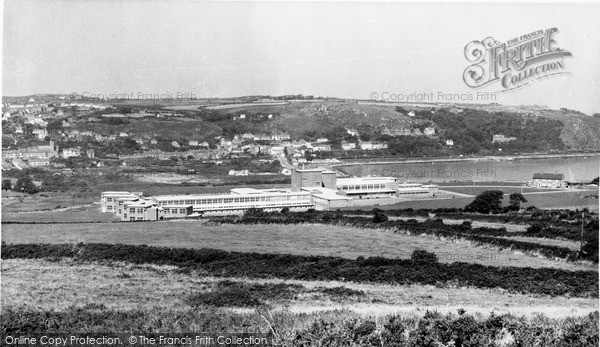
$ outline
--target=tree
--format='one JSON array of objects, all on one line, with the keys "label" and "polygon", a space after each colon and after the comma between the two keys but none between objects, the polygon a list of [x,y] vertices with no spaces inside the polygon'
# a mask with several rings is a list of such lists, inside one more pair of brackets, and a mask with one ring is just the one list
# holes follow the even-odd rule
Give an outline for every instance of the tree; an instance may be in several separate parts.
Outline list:
[{"label": "tree", "polygon": [[476,196],[473,202],[472,202],[465,207],[465,212],[474,212],[487,214],[490,213],[496,213],[501,211],[501,201],[503,198],[503,192],[498,190],[494,190],[490,191],[485,191]]},{"label": "tree", "polygon": [[9,179],[4,179],[2,182],[2,190],[8,191],[9,190],[12,188],[11,180]]},{"label": "tree", "polygon": [[520,204],[521,202],[526,203],[527,201],[524,196],[520,193],[515,192],[510,194],[509,199],[509,210],[516,211],[520,210]]},{"label": "tree", "polygon": [[62,131],[63,129],[62,120],[60,119],[56,119],[51,121],[47,124],[46,129],[48,132],[57,133]]},{"label": "tree", "polygon": [[25,192],[29,194],[34,194],[38,192],[40,190],[33,183],[31,179],[32,178],[27,175],[18,179],[14,187],[14,190],[20,192]]},{"label": "tree", "polygon": [[600,177],[596,177],[595,179],[591,181],[591,185],[592,184],[598,185],[599,183],[599,181]]}]

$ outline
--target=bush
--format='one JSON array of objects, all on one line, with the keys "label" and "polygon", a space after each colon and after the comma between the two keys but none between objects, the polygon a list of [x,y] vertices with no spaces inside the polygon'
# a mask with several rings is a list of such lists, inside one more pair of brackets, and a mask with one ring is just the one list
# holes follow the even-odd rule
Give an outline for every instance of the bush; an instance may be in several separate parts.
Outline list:
[{"label": "bush", "polygon": [[485,191],[481,193],[475,197],[474,201],[467,205],[464,210],[467,212],[475,212],[484,214],[493,213],[497,213],[502,210],[501,201],[503,198],[503,192],[498,190],[493,190],[491,191]]},{"label": "bush", "polygon": [[438,263],[438,258],[436,254],[435,253],[427,252],[426,250],[418,249],[413,251],[411,255],[411,259],[412,261],[420,264],[437,263]]},{"label": "bush", "polygon": [[264,213],[263,210],[258,208],[248,208],[244,213],[244,217],[261,217],[265,215],[265,211]]},{"label": "bush", "polygon": [[206,306],[223,307],[255,307],[261,305],[261,301],[257,298],[246,288],[242,286],[230,286],[232,287],[217,288],[217,290],[210,292],[200,292],[189,295],[184,301],[189,305],[195,307],[206,305]]},{"label": "bush", "polygon": [[26,175],[18,179],[13,189],[18,192],[25,192],[29,194],[34,194],[38,192],[39,192],[39,188],[34,185],[30,176]]},{"label": "bush", "polygon": [[337,286],[339,287],[325,288],[321,289],[321,292],[328,295],[342,298],[354,296],[364,296],[365,294],[364,292],[360,290],[356,290],[348,288],[341,286]]},{"label": "bush", "polygon": [[11,184],[11,180],[9,179],[6,179],[2,180],[2,187],[1,189],[6,191],[11,190],[12,186]]},{"label": "bush", "polygon": [[382,210],[378,209],[374,209],[373,212],[374,213],[372,221],[374,222],[372,223],[380,223],[388,221],[388,218],[386,214]]}]

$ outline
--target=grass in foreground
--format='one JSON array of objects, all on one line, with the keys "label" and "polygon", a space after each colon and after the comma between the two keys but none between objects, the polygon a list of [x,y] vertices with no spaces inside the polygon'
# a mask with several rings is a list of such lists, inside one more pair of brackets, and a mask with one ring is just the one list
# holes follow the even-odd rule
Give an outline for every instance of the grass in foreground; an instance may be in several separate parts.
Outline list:
[{"label": "grass in foreground", "polygon": [[229,252],[211,249],[193,249],[101,244],[25,244],[9,245],[2,243],[2,259],[56,259],[71,258],[82,261],[121,261],[139,264],[172,265],[178,267],[180,271],[187,273],[198,271],[215,276],[228,277],[274,278],[309,280],[335,280],[364,283],[409,284],[425,284],[443,287],[449,285],[470,286],[480,288],[502,288],[514,293],[531,293],[555,296],[568,295],[582,297],[598,297],[598,273],[593,271],[569,271],[545,268],[537,269],[525,267],[497,267],[463,263],[439,263],[435,255],[425,251],[415,252],[409,260],[377,257],[350,259],[335,257]]},{"label": "grass in foreground", "polygon": [[377,256],[392,258],[408,259],[415,249],[423,249],[437,254],[440,261],[444,263],[450,263],[459,261],[488,266],[508,266],[540,268],[544,267],[568,270],[595,270],[596,266],[536,257],[509,250],[501,250],[476,246],[469,242],[437,238],[428,236],[396,234],[379,230],[325,225],[222,225],[205,225],[198,221],[166,221],[164,222],[77,224],[50,224],[28,225],[6,224],[2,225],[2,241],[15,244],[26,243],[70,243],[75,242],[98,243],[113,243],[117,240],[123,244],[170,247],[212,248],[230,251],[281,254],[332,256],[350,258]]},{"label": "grass in foreground", "polygon": [[[112,263],[87,263],[67,261],[5,260],[2,264],[3,275],[1,324],[4,334],[25,335],[37,332],[65,334],[75,332],[108,335],[116,333],[149,334],[214,332],[266,334],[270,340],[289,346],[436,346],[440,345],[469,346],[598,346],[598,322],[597,301],[591,299],[547,298],[522,295],[508,295],[499,291],[462,288],[450,288],[360,285],[319,282],[264,280],[217,279],[200,275],[185,275],[171,267]],[[397,310],[382,310],[380,302],[369,302],[372,311],[357,310],[355,306],[363,301],[388,300],[387,306]],[[517,303],[539,311],[527,312],[527,318],[513,306],[495,310],[503,302],[509,305]],[[411,311],[402,311],[402,304],[392,304],[393,300],[413,300],[404,304]],[[478,310],[461,304],[480,300]],[[306,311],[307,302],[322,308]],[[553,318],[535,312],[560,313]],[[428,301],[437,300],[438,304],[428,305]],[[231,295],[243,293],[242,298]],[[548,310],[553,305],[556,310]]]},{"label": "grass in foreground", "polygon": [[[485,315],[491,313],[533,316],[539,314],[557,318],[569,316],[583,316],[598,309],[598,300],[591,298],[559,297],[509,293],[500,289],[483,289],[455,286],[438,287],[431,285],[399,285],[360,283],[335,281],[312,281],[271,279],[255,279],[244,277],[214,277],[200,271],[182,273],[177,267],[146,264],[139,265],[119,262],[84,262],[67,259],[56,261],[36,259],[4,259],[2,263],[2,307],[16,307],[35,308],[52,311],[62,311],[96,305],[112,310],[151,310],[159,301],[165,309],[182,310],[198,304],[208,305],[214,298],[217,307],[247,307],[225,294],[215,299],[213,295],[239,291],[267,306],[280,310],[284,307],[293,313],[309,313],[314,311],[347,309],[366,315],[401,313],[420,316],[427,310],[454,312],[460,308]],[[212,297],[199,295],[213,292]]]}]

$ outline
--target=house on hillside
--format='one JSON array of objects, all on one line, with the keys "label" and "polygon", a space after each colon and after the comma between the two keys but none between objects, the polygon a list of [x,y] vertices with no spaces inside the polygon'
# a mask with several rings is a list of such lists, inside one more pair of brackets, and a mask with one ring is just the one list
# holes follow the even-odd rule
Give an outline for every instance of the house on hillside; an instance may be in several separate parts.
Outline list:
[{"label": "house on hillside", "polygon": [[423,130],[423,134],[427,136],[430,136],[435,135],[435,128],[431,127],[427,127]]},{"label": "house on hillside", "polygon": [[341,146],[343,150],[351,150],[356,148],[356,143],[350,142],[348,142],[344,140],[341,142]]},{"label": "house on hillside", "polygon": [[533,185],[538,188],[560,188],[564,186],[564,175],[556,173],[534,173],[533,178]]},{"label": "house on hillside", "polygon": [[500,134],[496,134],[494,135],[493,136],[492,143],[503,143],[508,142],[514,140],[516,140],[516,137],[505,137],[504,135]]},{"label": "house on hillside", "polygon": [[80,157],[81,155],[81,148],[77,147],[73,147],[75,148],[64,148],[62,154],[63,158],[68,159],[66,158],[75,157]]}]

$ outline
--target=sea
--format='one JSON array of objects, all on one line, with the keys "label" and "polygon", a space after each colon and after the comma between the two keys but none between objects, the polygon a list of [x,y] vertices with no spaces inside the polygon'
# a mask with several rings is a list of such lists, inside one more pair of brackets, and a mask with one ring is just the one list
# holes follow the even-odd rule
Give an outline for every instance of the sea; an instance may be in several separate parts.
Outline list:
[{"label": "sea", "polygon": [[437,183],[448,182],[527,182],[532,181],[534,173],[556,173],[563,174],[565,181],[574,182],[589,182],[599,176],[600,156],[590,156],[542,158],[479,158],[471,160],[459,160],[455,161],[437,160],[414,162],[387,162],[377,163],[373,162],[335,166],[336,169],[350,176],[362,177],[367,176],[378,176],[395,177],[401,182]]}]

